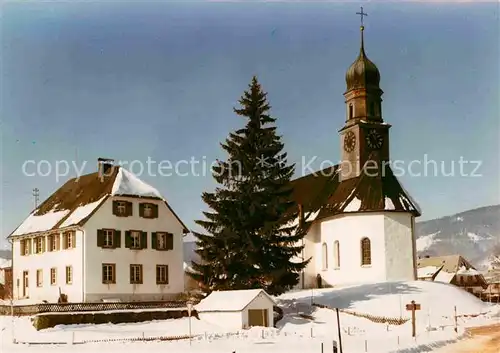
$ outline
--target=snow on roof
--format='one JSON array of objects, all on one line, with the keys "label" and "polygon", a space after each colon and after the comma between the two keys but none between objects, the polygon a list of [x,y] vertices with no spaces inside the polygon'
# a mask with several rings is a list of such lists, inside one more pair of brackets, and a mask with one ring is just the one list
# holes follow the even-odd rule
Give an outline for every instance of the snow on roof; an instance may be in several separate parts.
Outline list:
[{"label": "snow on roof", "polygon": [[355,197],[350,202],[344,209],[344,212],[350,212],[359,211],[359,210],[361,206],[361,201],[359,198]]},{"label": "snow on roof", "polygon": [[182,225],[187,232],[187,228],[156,189],[141,180],[133,174],[122,167],[117,167],[112,174],[102,179],[97,172],[70,179],[47,199],[23,221],[23,223],[9,236],[17,236],[59,229],[75,225],[82,225],[91,213],[99,207],[108,196],[151,197],[162,200]]},{"label": "snow on roof", "polygon": [[66,216],[67,216],[70,210],[56,211],[58,212],[51,211],[46,213],[42,215],[34,215],[36,211],[35,209],[28,217],[12,234],[13,236],[31,233],[36,232],[46,231],[51,229]]},{"label": "snow on roof", "polygon": [[154,197],[158,198],[163,199],[159,191],[150,185],[144,182],[132,173],[121,167],[118,172],[112,188],[111,195],[129,195],[147,197]]},{"label": "snow on roof", "polygon": [[405,201],[408,201],[415,209],[419,214],[422,214],[422,211],[420,205],[415,201],[411,195],[404,186],[400,179],[395,175],[394,175],[399,184],[405,195],[400,197],[408,200]]},{"label": "snow on roof", "polygon": [[263,295],[267,297],[275,304],[275,300],[262,289],[251,289],[249,290],[239,290],[219,291],[215,291],[211,293],[197,305],[195,307],[198,312],[230,311],[241,311],[259,295]]},{"label": "snow on roof", "polygon": [[95,202],[84,205],[79,207],[68,216],[63,222],[60,226],[60,228],[61,228],[77,224],[84,219],[90,215],[100,204],[107,196],[102,197],[102,198]]},{"label": "snow on roof", "polygon": [[457,272],[457,274],[464,276],[473,276],[480,275],[480,273],[476,270],[472,268],[467,269],[466,266],[461,266]]},{"label": "snow on roof", "polygon": [[386,197],[385,198],[385,210],[394,210],[396,209],[393,202],[390,198]]},{"label": "snow on roof", "polygon": [[425,266],[427,267],[422,267],[417,269],[418,277],[419,278],[428,278],[433,276],[441,267],[433,266]]},{"label": "snow on roof", "polygon": [[441,270],[437,275],[434,280],[435,282],[450,283],[455,276],[455,273],[450,273],[443,270]]},{"label": "snow on roof", "polygon": [[0,258],[0,269],[12,267],[12,260],[10,259],[6,259]]}]

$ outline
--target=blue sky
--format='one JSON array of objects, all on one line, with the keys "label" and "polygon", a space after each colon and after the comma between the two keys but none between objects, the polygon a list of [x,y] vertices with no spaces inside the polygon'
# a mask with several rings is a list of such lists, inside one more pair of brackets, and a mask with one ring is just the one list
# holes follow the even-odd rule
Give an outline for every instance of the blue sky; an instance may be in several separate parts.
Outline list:
[{"label": "blue sky", "polygon": [[[33,208],[32,188],[39,187],[42,202],[76,171],[57,181],[54,172],[45,177],[24,175],[22,167],[26,160],[48,160],[54,169],[56,160],[87,162],[84,173],[95,172],[97,157],[109,157],[128,161],[167,160],[173,162],[192,159],[211,161],[225,157],[219,145],[230,132],[245,122],[231,112],[253,75],[257,75],[269,95],[272,111],[292,162],[297,162],[297,175],[301,174],[302,155],[307,160],[316,156],[315,170],[322,160],[337,162],[340,156],[338,132],[345,120],[344,91],[344,74],[359,52],[359,3],[144,3],[122,2],[56,3],[12,2],[2,5],[1,34],[1,192],[0,217],[2,238],[6,237]],[[366,52],[381,70],[384,120],[391,124],[391,158],[407,161],[430,159],[443,163],[449,171],[454,160],[482,161],[476,177],[470,176],[474,168],[470,165],[464,169],[467,176],[406,176],[400,178],[423,209],[422,219],[429,219],[480,206],[498,203],[500,191],[499,174],[499,59],[498,4],[414,4],[369,2],[365,4]],[[144,180],[157,187],[188,226],[192,226],[204,207],[199,194],[214,187],[212,177],[207,176],[141,176]]]}]

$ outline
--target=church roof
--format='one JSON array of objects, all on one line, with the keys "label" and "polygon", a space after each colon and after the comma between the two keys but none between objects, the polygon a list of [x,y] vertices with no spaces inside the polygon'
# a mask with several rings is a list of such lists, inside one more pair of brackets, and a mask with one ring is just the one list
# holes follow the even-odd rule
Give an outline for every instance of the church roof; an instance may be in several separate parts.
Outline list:
[{"label": "church roof", "polygon": [[187,230],[183,222],[181,221],[156,189],[142,181],[132,173],[121,167],[115,166],[109,176],[105,176],[102,180],[98,172],[93,173],[70,179],[39,206],[14,230],[10,236],[18,236],[83,225],[102,204],[111,196],[139,197],[164,201],[167,206],[182,225]]},{"label": "church roof", "polygon": [[387,165],[385,173],[377,177],[372,176],[362,173],[357,177],[340,182],[340,171],[339,164],[310,174],[292,181],[295,202],[302,205],[304,213],[314,213],[319,211],[315,220],[329,217],[340,214],[360,212],[408,212],[413,214],[417,217],[421,215],[420,208]]}]

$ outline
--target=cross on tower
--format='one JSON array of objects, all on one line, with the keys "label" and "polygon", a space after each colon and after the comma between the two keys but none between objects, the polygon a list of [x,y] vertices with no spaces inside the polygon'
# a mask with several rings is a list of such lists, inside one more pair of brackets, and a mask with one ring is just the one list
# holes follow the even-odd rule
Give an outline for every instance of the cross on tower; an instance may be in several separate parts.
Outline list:
[{"label": "cross on tower", "polygon": [[368,14],[363,12],[363,8],[362,6],[360,7],[361,11],[356,13],[358,15],[360,15],[361,21],[361,25],[363,28],[364,24],[364,16],[368,16]]}]

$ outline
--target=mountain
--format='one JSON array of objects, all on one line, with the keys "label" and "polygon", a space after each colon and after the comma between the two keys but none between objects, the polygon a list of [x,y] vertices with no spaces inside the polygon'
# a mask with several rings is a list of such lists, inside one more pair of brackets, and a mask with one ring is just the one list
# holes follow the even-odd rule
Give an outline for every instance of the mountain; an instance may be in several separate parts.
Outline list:
[{"label": "mountain", "polygon": [[5,259],[9,260],[13,258],[12,257],[11,250],[0,250],[0,259]]},{"label": "mountain", "polygon": [[495,260],[495,256],[500,256],[500,205],[483,207],[436,219],[417,223],[416,225],[417,247],[418,255],[421,256],[427,255],[432,256],[459,254],[463,256],[480,269],[485,269]]}]

